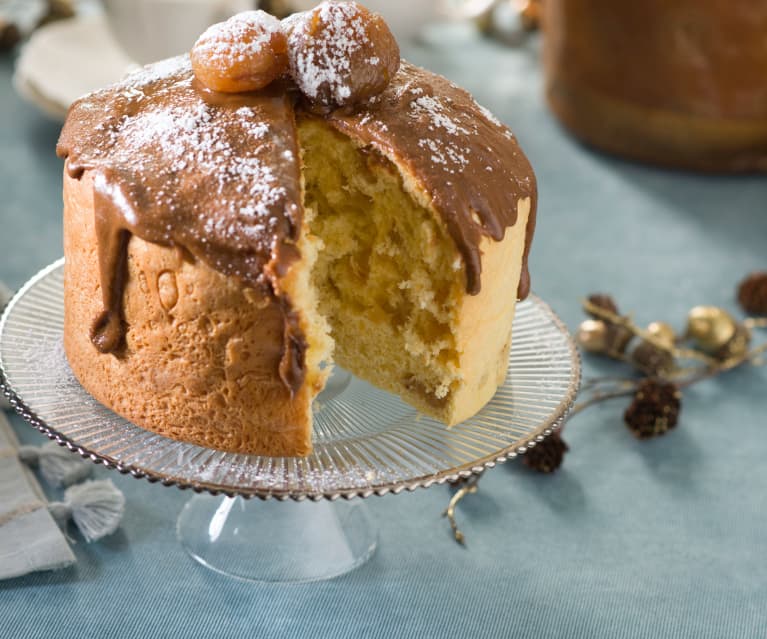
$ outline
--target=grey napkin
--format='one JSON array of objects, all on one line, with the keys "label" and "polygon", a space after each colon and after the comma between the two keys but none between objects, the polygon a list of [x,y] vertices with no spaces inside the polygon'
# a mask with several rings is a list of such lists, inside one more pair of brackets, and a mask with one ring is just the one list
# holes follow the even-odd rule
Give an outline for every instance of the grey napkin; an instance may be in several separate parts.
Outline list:
[{"label": "grey napkin", "polygon": [[48,510],[48,503],[40,486],[33,474],[18,459],[18,441],[4,414],[0,412],[0,579],[12,578],[36,571],[58,569],[73,564],[76,560],[63,534]]},{"label": "grey napkin", "polygon": [[[0,579],[12,578],[36,571],[61,568],[73,564],[76,560],[63,534],[48,510],[45,496],[35,476],[19,459],[18,453],[19,443],[4,414],[0,411]],[[11,291],[0,281],[0,312],[11,298]],[[9,407],[4,397],[1,398],[0,409]]]}]

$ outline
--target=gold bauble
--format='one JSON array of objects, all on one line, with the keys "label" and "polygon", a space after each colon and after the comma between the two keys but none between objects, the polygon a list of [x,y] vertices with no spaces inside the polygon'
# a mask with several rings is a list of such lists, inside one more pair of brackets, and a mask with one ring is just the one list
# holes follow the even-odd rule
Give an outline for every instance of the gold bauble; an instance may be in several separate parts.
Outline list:
[{"label": "gold bauble", "polygon": [[656,321],[649,324],[646,330],[651,335],[660,343],[668,348],[673,348],[676,340],[676,335],[672,326],[666,322]]},{"label": "gold bauble", "polygon": [[608,326],[601,320],[589,319],[582,322],[579,327],[576,336],[576,341],[584,350],[594,353],[606,353],[608,349]]},{"label": "gold bauble", "polygon": [[737,324],[731,315],[722,308],[711,306],[699,306],[692,309],[688,314],[687,335],[697,343],[699,347],[708,352],[715,352],[722,348],[732,339],[736,332]]}]

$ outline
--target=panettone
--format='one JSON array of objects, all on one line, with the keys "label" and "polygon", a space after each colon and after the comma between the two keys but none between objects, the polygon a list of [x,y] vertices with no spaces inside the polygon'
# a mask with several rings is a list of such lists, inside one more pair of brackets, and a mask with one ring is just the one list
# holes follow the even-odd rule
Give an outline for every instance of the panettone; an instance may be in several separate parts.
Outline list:
[{"label": "panettone", "polygon": [[536,185],[532,169],[511,133],[466,93],[439,76],[404,62],[383,90],[353,105],[317,105],[284,77],[257,91],[226,94],[209,91],[196,80],[187,55],[144,68],[119,84],[80,99],[71,109],[57,150],[66,160],[64,181],[65,283],[65,350],[76,377],[99,400],[137,425],[170,437],[221,450],[277,456],[301,456],[311,452],[312,403],[334,362],[450,425],[472,416],[490,399],[505,378],[516,299],[528,294],[527,257],[535,223]]}]

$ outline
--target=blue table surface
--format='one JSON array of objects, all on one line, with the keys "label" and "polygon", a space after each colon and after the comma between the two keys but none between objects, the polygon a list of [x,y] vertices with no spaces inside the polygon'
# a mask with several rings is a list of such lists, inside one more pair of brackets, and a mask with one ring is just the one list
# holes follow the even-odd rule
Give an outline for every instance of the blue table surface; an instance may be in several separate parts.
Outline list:
[{"label": "blue table surface", "polygon": [[[329,582],[296,586],[247,584],[220,577],[189,560],[175,539],[174,523],[189,494],[100,470],[97,475],[111,477],[127,496],[127,513],[118,534],[88,546],[73,532],[76,567],[0,582],[0,637],[147,636],[222,637],[691,637],[767,637],[767,500],[766,369],[741,370],[695,387],[687,393],[680,426],[666,437],[638,443],[622,425],[623,402],[605,404],[581,414],[568,425],[566,437],[572,449],[562,470],[551,476],[537,475],[514,461],[486,474],[479,493],[461,505],[458,516],[469,541],[465,549],[456,545],[440,515],[450,494],[445,486],[368,501],[380,528],[381,544],[373,559],[357,571]],[[688,308],[700,303],[719,304],[735,312],[734,286],[748,271],[767,267],[767,180],[763,177],[710,177],[671,172],[630,164],[587,150],[567,136],[545,108],[537,48],[508,49],[467,35],[457,39],[437,38],[408,50],[409,58],[462,84],[513,128],[536,170],[540,189],[539,225],[531,263],[535,289],[574,329],[582,318],[579,300],[589,292],[608,291],[642,323],[665,318],[681,328]],[[53,153],[59,127],[19,100],[11,86],[12,58],[0,58],[0,278],[14,288],[61,254],[61,164]],[[43,438],[14,416],[14,426],[24,442],[42,444]],[[588,361],[585,374],[594,375],[618,369]]]}]

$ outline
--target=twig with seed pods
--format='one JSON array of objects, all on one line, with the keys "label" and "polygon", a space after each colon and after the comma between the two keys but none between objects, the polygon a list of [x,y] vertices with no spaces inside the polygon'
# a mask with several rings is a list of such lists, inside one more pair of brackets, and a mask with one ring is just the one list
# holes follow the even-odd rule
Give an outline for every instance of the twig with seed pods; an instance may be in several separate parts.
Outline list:
[{"label": "twig with seed pods", "polygon": [[[573,406],[567,421],[594,405],[619,398],[633,397],[633,401],[624,414],[624,421],[638,439],[645,439],[662,435],[676,425],[681,407],[682,390],[695,384],[749,364],[762,366],[767,348],[767,341],[751,348],[753,330],[767,328],[767,271],[750,274],[738,287],[738,300],[745,311],[757,315],[738,322],[727,312],[718,307],[700,306],[689,311],[685,334],[680,338],[666,322],[654,322],[646,328],[639,327],[630,316],[621,315],[611,297],[604,295],[593,295],[583,301],[584,311],[593,318],[582,323],[577,334],[577,341],[584,351],[628,363],[645,376],[636,378],[603,377],[586,380],[580,393],[588,395]],[[526,466],[543,473],[552,473],[559,467],[568,448],[559,431],[529,449],[522,459]],[[443,515],[448,518],[455,541],[465,545],[465,536],[458,527],[455,516],[457,505],[469,495],[478,492],[480,476],[476,475],[465,481],[452,497]],[[641,342],[631,353],[627,354],[628,345],[636,338]],[[695,363],[686,367],[679,364],[685,361]],[[692,348],[683,345],[692,341]]]}]

